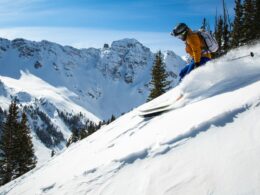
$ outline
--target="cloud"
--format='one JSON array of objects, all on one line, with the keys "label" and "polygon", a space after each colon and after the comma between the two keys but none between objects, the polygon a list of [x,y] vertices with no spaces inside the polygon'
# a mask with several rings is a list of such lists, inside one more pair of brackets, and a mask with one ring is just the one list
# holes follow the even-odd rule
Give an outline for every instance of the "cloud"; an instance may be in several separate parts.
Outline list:
[{"label": "cloud", "polygon": [[28,18],[33,16],[33,11],[36,10],[42,6],[47,0],[17,0],[13,1],[7,0],[0,0],[0,20],[1,22],[5,22],[7,23],[11,21],[21,20],[24,18],[28,17]]},{"label": "cloud", "polygon": [[87,48],[91,47],[98,48],[102,48],[105,43],[111,44],[113,41],[118,40],[125,38],[134,38],[141,42],[145,46],[150,48],[153,52],[157,52],[159,50],[165,51],[166,50],[172,50],[179,55],[184,55],[184,44],[180,41],[175,38],[171,37],[169,33],[158,32],[124,31],[107,30],[99,29],[77,28],[67,28],[45,27],[17,27],[15,28],[0,28],[0,37],[6,38],[11,40],[17,38],[24,38],[30,40],[37,41],[46,40],[58,43],[62,45],[69,45],[78,48]]},{"label": "cloud", "polygon": [[10,11],[14,12],[23,10],[27,10],[37,5],[37,4],[45,2],[47,0],[17,0],[13,1],[7,0],[0,0],[0,8],[1,12],[8,12]]}]

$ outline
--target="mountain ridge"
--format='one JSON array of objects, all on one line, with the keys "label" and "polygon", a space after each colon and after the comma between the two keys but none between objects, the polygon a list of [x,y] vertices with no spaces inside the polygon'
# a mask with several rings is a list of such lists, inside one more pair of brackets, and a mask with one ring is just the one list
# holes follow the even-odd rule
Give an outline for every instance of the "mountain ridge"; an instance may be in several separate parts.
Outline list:
[{"label": "mountain ridge", "polygon": [[[18,79],[20,76],[20,70],[27,71],[39,77],[54,86],[63,86],[78,95],[79,99],[77,103],[86,108],[91,112],[100,118],[105,119],[110,118],[112,114],[119,115],[144,102],[149,91],[148,85],[151,77],[150,72],[154,59],[154,55],[150,50],[135,39],[124,39],[112,42],[111,47],[99,49],[92,48],[84,49],[78,49],[68,46],[62,46],[52,42],[44,41],[38,42],[21,39],[16,39],[12,41],[5,39],[0,39],[0,63],[2,67],[1,76],[7,76]],[[176,85],[178,72],[185,63],[182,59],[172,52],[168,51],[165,53],[166,65],[171,76],[168,78],[173,81],[172,86]],[[112,101],[111,92],[112,92],[122,100],[126,100],[121,105],[122,108],[112,109],[117,107],[118,102]],[[124,95],[122,91],[126,93],[135,95]],[[110,108],[104,110],[105,106]],[[111,91],[106,91],[108,87]]]}]

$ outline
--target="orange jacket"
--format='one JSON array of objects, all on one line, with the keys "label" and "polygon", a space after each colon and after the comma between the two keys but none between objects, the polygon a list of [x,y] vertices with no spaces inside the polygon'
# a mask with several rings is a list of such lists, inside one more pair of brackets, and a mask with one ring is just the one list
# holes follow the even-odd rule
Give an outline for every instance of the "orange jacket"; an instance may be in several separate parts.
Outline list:
[{"label": "orange jacket", "polygon": [[190,55],[193,59],[195,63],[199,63],[201,59],[201,57],[206,57],[211,58],[211,54],[206,50],[206,47],[203,40],[202,40],[196,32],[191,32],[193,31],[189,30],[186,39],[186,52],[190,54]]}]

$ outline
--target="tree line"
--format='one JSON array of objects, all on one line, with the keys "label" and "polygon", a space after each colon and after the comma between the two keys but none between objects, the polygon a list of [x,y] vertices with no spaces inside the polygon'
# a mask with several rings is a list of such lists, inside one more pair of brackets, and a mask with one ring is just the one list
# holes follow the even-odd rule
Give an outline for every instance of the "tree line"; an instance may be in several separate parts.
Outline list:
[{"label": "tree line", "polygon": [[68,147],[73,143],[77,142],[89,136],[99,130],[102,126],[107,125],[114,121],[117,118],[113,115],[112,114],[111,118],[106,121],[105,120],[101,121],[97,124],[91,121],[87,121],[86,125],[83,127],[78,127],[74,126],[72,130],[72,134],[68,140],[66,146]]},{"label": "tree line", "polygon": [[234,9],[235,13],[233,23],[231,20],[224,0],[222,0],[223,8],[223,14],[219,16],[216,12],[215,23],[215,29],[214,34],[219,45],[219,49],[216,57],[220,56],[227,53],[231,49],[241,46],[254,43],[255,41],[259,40],[260,36],[260,0],[235,0],[235,7]]}]

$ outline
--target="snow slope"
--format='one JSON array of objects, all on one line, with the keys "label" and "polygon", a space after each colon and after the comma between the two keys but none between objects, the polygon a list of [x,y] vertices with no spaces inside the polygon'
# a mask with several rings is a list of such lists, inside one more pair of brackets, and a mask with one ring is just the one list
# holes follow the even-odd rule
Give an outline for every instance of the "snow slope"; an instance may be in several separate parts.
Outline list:
[{"label": "snow slope", "polygon": [[[185,96],[176,105],[176,109],[150,119],[142,119],[137,115],[138,109],[133,110],[79,143],[73,145],[68,149],[42,166],[0,188],[0,194],[12,195],[17,194],[36,195],[54,194],[123,195],[167,195],[178,194],[185,195],[196,194],[200,195],[209,194],[229,195],[234,194],[260,194],[260,169],[259,165],[260,157],[260,123],[259,119],[260,111],[260,45],[249,48],[245,47],[231,52],[226,56],[218,60],[210,62],[205,66],[195,70],[177,87],[147,105],[162,102],[168,99],[176,97],[180,92]],[[236,61],[228,61],[229,58],[247,54],[249,50],[259,53],[253,58],[246,58]]]}]

